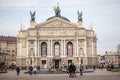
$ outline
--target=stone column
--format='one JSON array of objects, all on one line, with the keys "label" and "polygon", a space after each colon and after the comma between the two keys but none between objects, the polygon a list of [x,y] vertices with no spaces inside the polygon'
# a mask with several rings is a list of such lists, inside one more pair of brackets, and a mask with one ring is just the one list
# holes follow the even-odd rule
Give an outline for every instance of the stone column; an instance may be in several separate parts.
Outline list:
[{"label": "stone column", "polygon": [[29,43],[27,39],[27,57],[29,57]]},{"label": "stone column", "polygon": [[37,50],[38,54],[37,52],[37,56],[38,58],[40,54],[39,51],[39,39],[37,45],[38,46]]},{"label": "stone column", "polygon": [[92,47],[91,45],[92,49],[91,51],[92,55],[92,67],[94,64],[94,57],[93,52],[94,48],[93,50],[94,46],[93,48],[93,39],[91,42]]},{"label": "stone column", "polygon": [[51,56],[50,47],[50,40],[48,40],[48,45],[47,50],[48,56]]},{"label": "stone column", "polygon": [[95,45],[93,41],[93,63],[95,66]]},{"label": "stone column", "polygon": [[73,43],[74,47],[74,53],[73,51],[75,57],[76,55],[76,38],[74,41],[74,45]]},{"label": "stone column", "polygon": [[76,43],[77,49],[76,47],[77,51],[77,56],[79,56],[79,49],[78,44],[78,40],[76,41],[77,45]]},{"label": "stone column", "polygon": [[37,55],[37,40],[35,40],[35,58]]},{"label": "stone column", "polygon": [[19,42],[17,46],[18,46],[17,51],[17,57],[20,57],[21,55],[21,48],[20,44],[22,43]]},{"label": "stone column", "polygon": [[20,41],[20,58],[22,55],[22,43]]},{"label": "stone column", "polygon": [[41,57],[41,41],[39,41],[39,57]]},{"label": "stone column", "polygon": [[86,48],[86,39],[84,42],[84,53],[85,57],[87,57]]},{"label": "stone column", "polygon": [[63,47],[64,51],[63,55],[66,56],[65,53],[66,55],[65,50],[65,40],[63,40]]},{"label": "stone column", "polygon": [[61,40],[61,52],[60,56],[64,56],[63,48],[64,48],[63,44],[63,40]]},{"label": "stone column", "polygon": [[36,66],[38,66],[38,62],[39,50],[39,40],[37,38],[37,53],[36,62]]},{"label": "stone column", "polygon": [[51,42],[51,56],[53,56],[52,49],[52,39]]}]

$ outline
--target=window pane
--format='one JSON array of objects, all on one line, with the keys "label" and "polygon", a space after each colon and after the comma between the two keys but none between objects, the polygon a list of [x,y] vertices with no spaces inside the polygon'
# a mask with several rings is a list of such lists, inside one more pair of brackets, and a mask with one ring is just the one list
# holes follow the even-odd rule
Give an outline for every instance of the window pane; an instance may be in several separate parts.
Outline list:
[{"label": "window pane", "polygon": [[41,47],[42,49],[41,50],[41,54],[42,56],[46,56],[47,54],[47,44],[43,42]]},{"label": "window pane", "polygon": [[55,54],[55,56],[59,56],[60,52],[60,47],[59,43],[55,43],[54,48],[55,52],[54,50]]},{"label": "window pane", "polygon": [[73,54],[73,48],[72,43],[69,42],[67,46],[67,48],[68,56],[72,56]]}]

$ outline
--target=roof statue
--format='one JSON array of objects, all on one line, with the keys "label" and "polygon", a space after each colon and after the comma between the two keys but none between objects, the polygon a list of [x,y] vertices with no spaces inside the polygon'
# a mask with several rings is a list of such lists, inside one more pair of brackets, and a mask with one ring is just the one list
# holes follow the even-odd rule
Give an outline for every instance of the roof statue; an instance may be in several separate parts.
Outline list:
[{"label": "roof statue", "polygon": [[59,5],[59,3],[56,4],[58,5],[53,8],[55,13],[55,16],[50,17],[45,21],[47,21],[56,17],[58,17],[62,19],[70,22],[70,20],[63,16],[62,17],[60,13],[61,11]]},{"label": "roof statue", "polygon": [[60,11],[59,4],[57,2],[58,6],[56,7],[54,7],[55,15],[57,17],[61,16],[60,15],[61,9]]},{"label": "roof statue", "polygon": [[31,18],[31,22],[34,21],[35,21],[35,10],[33,13],[30,11]]},{"label": "roof statue", "polygon": [[78,22],[81,21],[82,21],[82,10],[80,14],[78,10],[77,14],[78,12]]}]

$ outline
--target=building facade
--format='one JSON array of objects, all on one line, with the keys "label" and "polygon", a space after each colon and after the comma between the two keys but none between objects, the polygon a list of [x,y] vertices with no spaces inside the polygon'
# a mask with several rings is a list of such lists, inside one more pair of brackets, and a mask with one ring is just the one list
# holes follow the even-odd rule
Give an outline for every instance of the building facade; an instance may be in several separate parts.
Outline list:
[{"label": "building facade", "polygon": [[119,65],[120,63],[120,55],[115,53],[111,54],[106,54],[104,55],[105,59],[105,65],[111,65],[111,64],[115,65]]},{"label": "building facade", "polygon": [[117,48],[117,52],[111,52],[113,51],[107,52],[105,53],[107,54],[104,54],[105,65],[107,66],[108,65],[120,65],[120,53],[118,53],[118,49]]},{"label": "building facade", "polygon": [[[2,55],[3,56],[6,58],[4,58],[7,65],[10,66],[13,64],[15,65],[16,64],[16,60],[17,46],[16,42],[17,43],[16,41],[18,39],[16,37],[6,36],[0,36],[0,52]],[[3,57],[1,59],[3,62],[3,58],[2,60]]]},{"label": "building facade", "polygon": [[35,17],[34,19],[35,11],[32,15],[32,12],[30,12],[31,16],[30,27],[26,30],[20,30],[17,39],[17,66],[23,66],[27,67],[31,65],[32,66],[40,66],[40,68],[53,68],[58,69],[66,67],[69,63],[73,63],[76,65],[77,69],[81,63],[82,64],[85,66],[92,66],[97,64],[97,45],[96,47],[97,41],[94,30],[84,28],[83,23],[81,16],[81,14],[78,14],[78,21],[77,23],[73,23],[65,17],[61,16],[60,14],[60,10],[59,6],[58,6],[54,8],[55,12],[55,16],[48,18],[45,22],[39,23],[37,24],[35,21]]},{"label": "building facade", "polygon": [[8,67],[9,62],[8,61],[9,57],[7,53],[1,53],[0,51],[0,70],[5,69]]}]

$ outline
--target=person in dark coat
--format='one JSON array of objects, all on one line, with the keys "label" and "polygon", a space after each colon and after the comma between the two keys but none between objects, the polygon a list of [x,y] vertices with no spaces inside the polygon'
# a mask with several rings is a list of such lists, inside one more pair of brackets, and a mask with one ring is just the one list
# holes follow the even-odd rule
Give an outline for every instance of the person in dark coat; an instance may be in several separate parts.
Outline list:
[{"label": "person in dark coat", "polygon": [[70,63],[68,67],[69,73],[69,77],[72,77],[73,69],[72,63],[71,65]]},{"label": "person in dark coat", "polygon": [[29,68],[29,74],[32,75],[33,71],[33,67],[31,65]]},{"label": "person in dark coat", "polygon": [[18,67],[16,68],[17,76],[19,76],[20,70],[20,68]]},{"label": "person in dark coat", "polygon": [[93,66],[93,70],[97,69],[96,68],[94,64]]},{"label": "person in dark coat", "polygon": [[76,66],[73,64],[72,63],[73,69],[73,76],[76,77],[76,72],[75,74],[76,70]]},{"label": "person in dark coat", "polygon": [[83,73],[83,67],[84,66],[80,65],[80,74],[82,77]]}]

